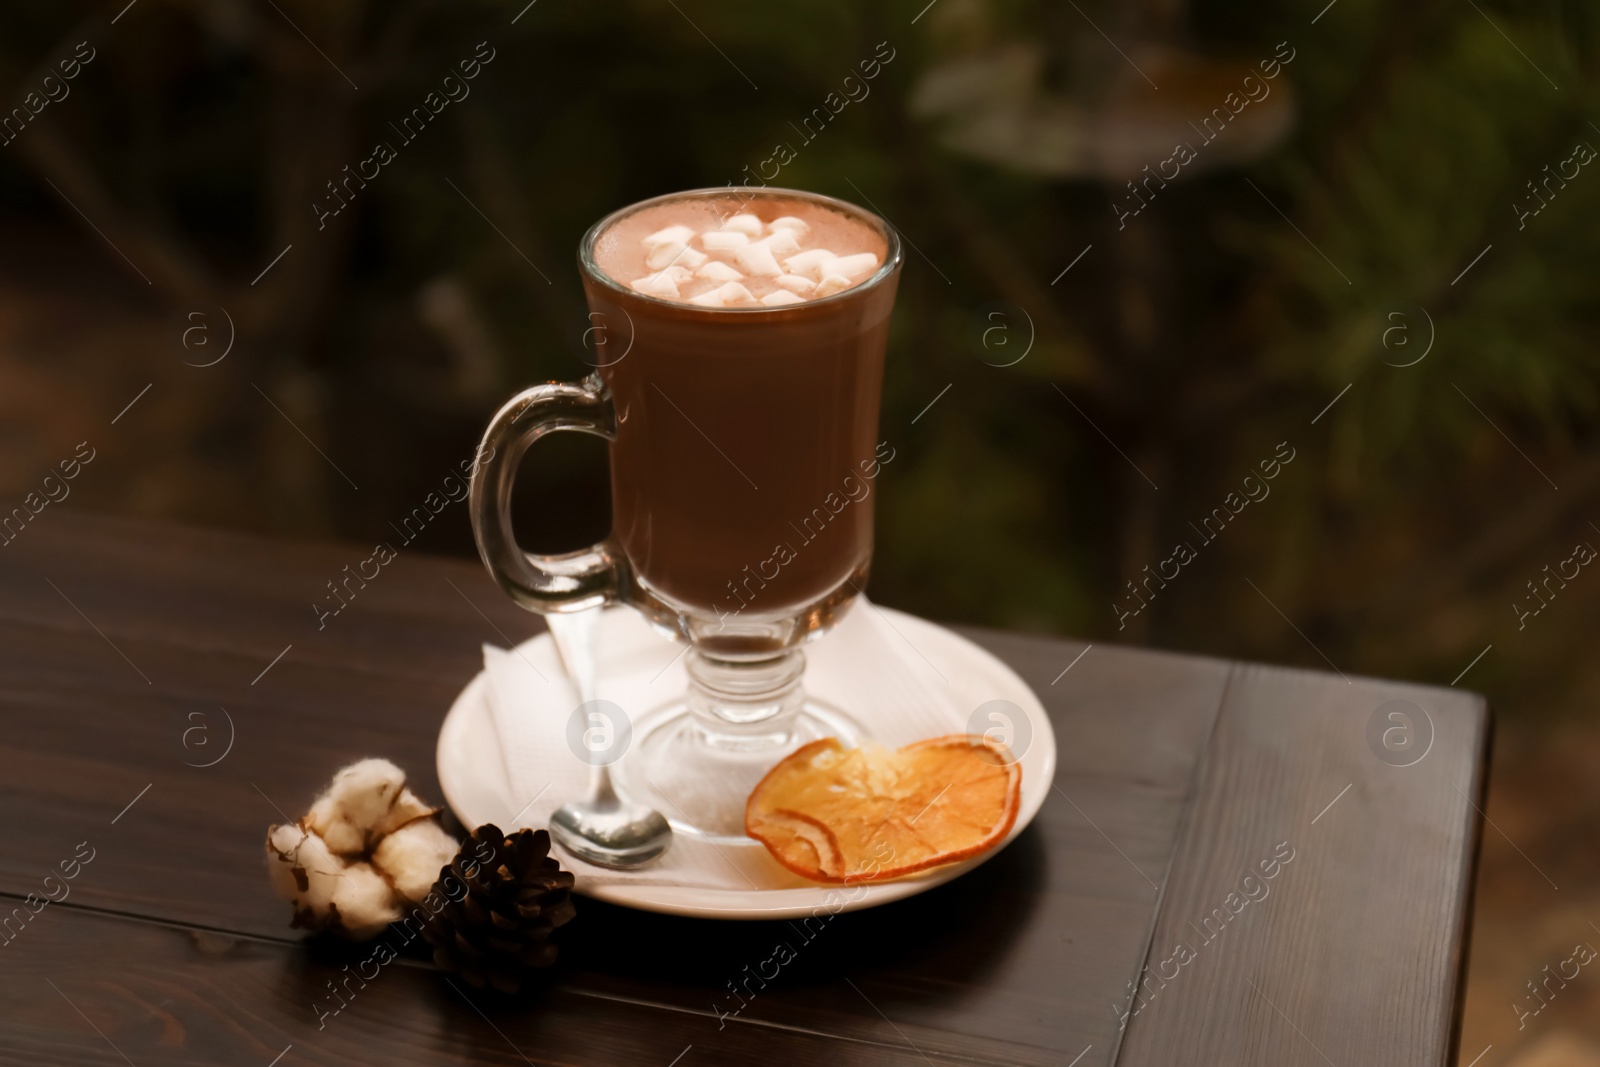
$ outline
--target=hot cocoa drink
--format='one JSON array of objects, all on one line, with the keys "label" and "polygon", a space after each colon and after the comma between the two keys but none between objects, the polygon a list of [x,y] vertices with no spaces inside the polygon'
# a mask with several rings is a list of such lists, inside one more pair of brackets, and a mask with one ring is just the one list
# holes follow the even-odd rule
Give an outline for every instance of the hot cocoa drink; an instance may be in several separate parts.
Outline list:
[{"label": "hot cocoa drink", "polygon": [[890,235],[875,219],[845,204],[804,194],[766,192],[680,194],[641,204],[597,223],[580,250],[592,319],[603,326],[596,354],[615,409],[615,437],[611,448],[614,532],[638,587],[685,616],[703,640],[752,651],[791,644],[794,624],[814,630],[835,600],[849,600],[863,582],[870,557],[876,478],[895,453],[877,434],[883,362],[898,263]]},{"label": "hot cocoa drink", "polygon": [[[678,192],[619,211],[590,228],[578,250],[598,378],[530,384],[499,407],[485,431],[470,495],[474,532],[484,564],[509,596],[529,610],[569,619],[555,628],[564,665],[580,679],[589,657],[573,639],[605,604],[629,604],[690,647],[680,656],[688,687],[655,709],[624,708],[621,754],[612,770],[596,770],[592,797],[551,819],[577,855],[614,857],[614,825],[641,826],[657,815],[725,847],[744,846],[749,793],[783,755],[822,737],[849,746],[869,733],[849,709],[811,698],[804,691],[804,641],[827,631],[864,584],[871,559],[874,497],[895,449],[878,436],[878,411],[889,320],[901,261],[900,242],[887,223],[862,209],[816,194],[770,189]],[[530,553],[517,544],[509,506],[517,469],[535,442],[552,431],[589,432],[610,439],[614,529],[587,550],[552,555]],[[588,715],[581,683],[574,716]]]}]

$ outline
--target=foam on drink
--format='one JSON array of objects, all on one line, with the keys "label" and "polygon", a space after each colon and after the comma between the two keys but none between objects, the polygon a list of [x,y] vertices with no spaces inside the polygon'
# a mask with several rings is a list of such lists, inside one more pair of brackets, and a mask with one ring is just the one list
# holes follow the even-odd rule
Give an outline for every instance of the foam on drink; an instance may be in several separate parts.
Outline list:
[{"label": "foam on drink", "polygon": [[731,197],[662,202],[641,209],[616,222],[599,236],[594,247],[595,262],[609,277],[644,295],[701,307],[782,307],[827,297],[860,284],[877,272],[887,252],[884,236],[868,223],[827,206],[803,200],[767,196],[746,205]]}]

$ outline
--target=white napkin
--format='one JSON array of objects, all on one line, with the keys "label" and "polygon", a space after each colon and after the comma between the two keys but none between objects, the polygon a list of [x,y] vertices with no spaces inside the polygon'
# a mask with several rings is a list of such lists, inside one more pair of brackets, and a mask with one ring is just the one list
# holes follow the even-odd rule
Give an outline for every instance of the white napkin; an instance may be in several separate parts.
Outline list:
[{"label": "white napkin", "polygon": [[[861,598],[832,632],[805,648],[808,666],[804,681],[807,692],[854,715],[875,741],[890,747],[966,729],[965,710],[957,706],[947,667],[929,660],[880,609]],[[566,723],[578,700],[549,637],[539,636],[510,651],[484,645],[489,701],[514,801],[528,806],[516,820],[516,827],[546,827],[554,810],[586,791],[590,768],[568,747]],[[731,846],[678,832],[664,857],[637,871],[617,871],[596,867],[562,853],[563,864],[576,873],[580,886],[620,883],[740,890],[790,888],[811,884],[786,871],[754,840]],[[628,618],[607,617],[597,629],[598,698],[616,702],[635,720],[683,695],[688,681],[681,657],[684,647],[661,636],[625,607]]]}]

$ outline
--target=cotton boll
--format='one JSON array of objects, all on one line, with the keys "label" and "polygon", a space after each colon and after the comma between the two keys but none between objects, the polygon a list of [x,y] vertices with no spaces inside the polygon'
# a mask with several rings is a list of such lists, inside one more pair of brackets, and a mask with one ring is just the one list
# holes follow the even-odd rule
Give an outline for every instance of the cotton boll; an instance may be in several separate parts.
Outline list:
[{"label": "cotton boll", "polygon": [[748,245],[751,237],[746,233],[734,231],[711,231],[701,235],[701,241],[702,247],[709,251],[728,251]]},{"label": "cotton boll", "polygon": [[[274,889],[283,900],[295,901],[309,890],[314,872],[331,877],[343,868],[343,863],[331,854],[319,836],[294,824],[269,826],[266,847],[269,875]],[[331,885],[327,893],[331,897]]]},{"label": "cotton boll", "polygon": [[746,213],[742,213],[731,216],[721,224],[722,231],[738,232],[743,233],[750,237],[756,237],[762,233],[763,224],[757,215]]},{"label": "cotton boll", "polygon": [[370,863],[358,862],[348,866],[337,882],[330,905],[333,920],[329,928],[354,940],[367,940],[374,936],[390,923],[398,919],[402,913],[389,884]]},{"label": "cotton boll", "polygon": [[369,759],[351,765],[338,772],[302,822],[318,835],[333,853],[345,855],[365,852],[380,835],[436,811],[404,786],[404,773],[389,760]]},{"label": "cotton boll", "polygon": [[342,814],[338,806],[337,800],[330,790],[319,795],[302,821],[311,829],[324,835],[333,824],[342,821]]},{"label": "cotton boll", "polygon": [[358,853],[366,849],[366,827],[357,826],[343,817],[343,810],[337,797],[331,793],[325,793],[315,803],[303,821],[309,828],[317,833],[332,852],[342,854]]},{"label": "cotton boll", "polygon": [[731,281],[742,281],[744,277],[742,273],[725,263],[715,260],[710,260],[694,272],[696,277],[710,280],[719,283],[723,283]]},{"label": "cotton boll", "polygon": [[441,810],[427,804],[408,788],[404,788],[386,815],[375,827],[370,828],[369,840],[376,836],[387,835],[415,821],[434,814]]},{"label": "cotton boll", "polygon": [[413,903],[421,901],[428,893],[444,867],[450,864],[459,851],[458,843],[433,820],[424,819],[405,826],[386,836],[379,844],[373,855],[373,863],[393,884],[400,896]]},{"label": "cotton boll", "polygon": [[383,818],[404,787],[405,773],[392,762],[382,759],[366,759],[350,765],[337,772],[324,795],[333,798],[336,816],[364,830],[373,827]]},{"label": "cotton boll", "polygon": [[[405,900],[421,900],[457,853],[457,844],[432,817],[437,811],[404,785],[404,773],[388,760],[368,759],[340,770],[301,823],[270,827],[266,843],[269,877],[275,893],[294,904],[293,926],[318,931],[326,930],[356,940],[369,939],[399,917]],[[686,267],[660,273],[667,283],[692,276]]]},{"label": "cotton boll", "polygon": [[814,298],[824,298],[853,287],[855,283],[849,278],[842,275],[830,273],[821,280],[813,294]]},{"label": "cotton boll", "polygon": [[265,847],[269,879],[275,893],[282,899],[291,901],[295,899],[301,891],[299,881],[293,873],[294,861],[291,854],[306,832],[291,824],[269,826]]},{"label": "cotton boll", "polygon": [[266,844],[269,877],[277,895],[295,905],[297,925],[321,929],[331,917],[330,905],[346,866],[319,835],[294,824],[270,826]]},{"label": "cotton boll", "polygon": [[343,854],[359,853],[365,850],[373,827],[385,818],[404,789],[404,773],[390,761],[369,758],[339,770],[303,821],[308,828],[316,832],[334,853]]},{"label": "cotton boll", "polygon": [[342,855],[358,854],[366,850],[369,832],[343,819],[336,819],[316,829],[332,852]]},{"label": "cotton boll", "polygon": [[832,267],[832,272],[850,278],[856,278],[877,268],[880,262],[879,257],[873,253],[868,252],[852,255],[839,257],[834,260]]}]

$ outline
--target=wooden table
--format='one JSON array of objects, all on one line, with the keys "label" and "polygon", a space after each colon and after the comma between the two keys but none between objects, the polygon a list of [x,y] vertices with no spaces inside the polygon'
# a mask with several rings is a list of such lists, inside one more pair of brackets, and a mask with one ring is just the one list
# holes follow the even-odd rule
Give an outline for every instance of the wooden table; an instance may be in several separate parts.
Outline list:
[{"label": "wooden table", "polygon": [[[435,799],[434,741],[444,710],[480,664],[480,642],[524,639],[539,625],[500,596],[477,565],[404,553],[319,632],[312,604],[367,548],[295,544],[80,514],[56,506],[0,551],[0,901],[10,911],[0,952],[0,1062],[35,1064],[577,1064],[700,1067],[713,1064],[1273,1065],[1442,1065],[1452,1059],[1489,727],[1483,699],[1465,692],[1108,646],[964,630],[1027,678],[1050,711],[1061,749],[1055,789],[1032,827],[979,871],[911,900],[834,919],[737,1018],[719,1020],[711,1005],[793,931],[786,925],[670,919],[582,900],[553,981],[514,1007],[466,995],[421,961],[393,962],[320,1027],[314,1005],[360,953],[302,939],[267,886],[261,847],[266,824],[299,814],[336,767],[367,754],[392,757]],[[1376,708],[1398,699],[1425,710],[1432,741],[1412,766],[1368,734]],[[45,876],[92,849],[93,858],[67,883]]]}]

